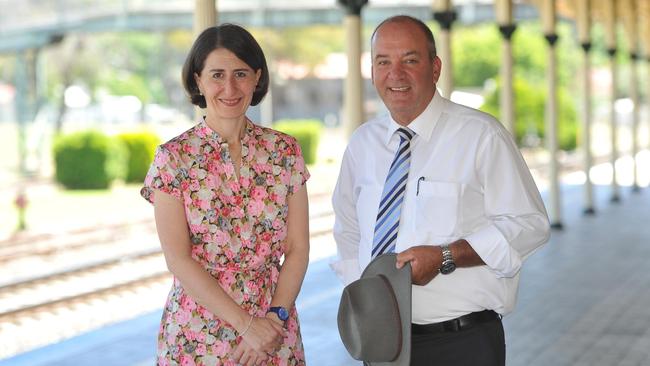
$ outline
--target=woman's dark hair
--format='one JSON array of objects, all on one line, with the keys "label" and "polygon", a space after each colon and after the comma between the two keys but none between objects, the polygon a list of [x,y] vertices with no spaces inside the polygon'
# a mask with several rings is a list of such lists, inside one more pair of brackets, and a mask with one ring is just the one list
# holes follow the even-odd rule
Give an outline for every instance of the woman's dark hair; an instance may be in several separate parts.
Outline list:
[{"label": "woman's dark hair", "polygon": [[269,86],[269,72],[263,51],[252,35],[245,29],[238,25],[225,23],[218,26],[207,28],[200,34],[194,43],[185,61],[182,72],[183,85],[193,104],[203,108],[207,107],[205,97],[201,95],[193,74],[199,75],[204,67],[206,58],[214,50],[222,48],[229,50],[256,72],[262,70],[251,101],[252,106],[259,104],[266,94]]}]

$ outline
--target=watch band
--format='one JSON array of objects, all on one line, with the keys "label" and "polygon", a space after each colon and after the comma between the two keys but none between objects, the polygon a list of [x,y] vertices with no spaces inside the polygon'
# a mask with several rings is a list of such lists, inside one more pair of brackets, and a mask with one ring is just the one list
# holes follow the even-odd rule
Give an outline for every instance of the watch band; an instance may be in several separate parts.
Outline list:
[{"label": "watch band", "polygon": [[267,313],[272,312],[276,314],[281,321],[286,322],[286,321],[289,317],[289,313],[286,308],[285,308],[281,306],[277,306],[275,307],[270,307]]},{"label": "watch band", "polygon": [[442,260],[440,270],[439,268],[440,273],[445,275],[452,273],[456,269],[456,265],[453,258],[449,245],[441,245],[442,256]]}]

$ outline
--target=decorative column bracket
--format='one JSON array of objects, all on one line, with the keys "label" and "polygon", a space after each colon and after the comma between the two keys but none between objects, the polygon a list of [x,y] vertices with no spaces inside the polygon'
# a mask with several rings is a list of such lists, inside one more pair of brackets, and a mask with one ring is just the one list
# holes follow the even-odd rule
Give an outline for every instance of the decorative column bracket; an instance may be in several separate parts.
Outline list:
[{"label": "decorative column bracket", "polygon": [[498,27],[499,31],[504,39],[508,41],[510,41],[512,37],[512,36],[515,31],[517,27],[515,24],[511,24],[507,25],[501,25]]},{"label": "decorative column bracket", "polygon": [[559,38],[557,34],[545,34],[544,36],[550,46],[553,47]]},{"label": "decorative column bracket", "polygon": [[617,52],[617,48],[609,48],[607,51],[608,54],[610,58],[614,58],[615,57]]},{"label": "decorative column bracket", "polygon": [[433,12],[433,19],[437,21],[440,25],[441,29],[449,31],[451,28],[453,23],[457,18],[457,13],[452,10],[448,10],[450,11]]},{"label": "decorative column bracket", "polygon": [[346,10],[347,15],[353,15],[360,16],[362,8],[368,3],[368,0],[338,0],[338,3],[343,6]]},{"label": "decorative column bracket", "polygon": [[581,44],[581,47],[585,53],[589,53],[591,49],[592,45],[590,42],[586,42]]}]

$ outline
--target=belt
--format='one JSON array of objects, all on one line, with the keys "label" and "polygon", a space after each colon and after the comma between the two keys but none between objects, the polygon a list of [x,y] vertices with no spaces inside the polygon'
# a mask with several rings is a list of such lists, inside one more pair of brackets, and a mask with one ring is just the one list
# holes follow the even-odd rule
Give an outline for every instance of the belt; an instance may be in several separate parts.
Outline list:
[{"label": "belt", "polygon": [[454,332],[470,328],[475,325],[499,319],[502,317],[492,310],[485,310],[483,311],[470,313],[454,319],[438,323],[424,324],[411,324],[411,330],[412,334],[431,334],[449,332]]}]

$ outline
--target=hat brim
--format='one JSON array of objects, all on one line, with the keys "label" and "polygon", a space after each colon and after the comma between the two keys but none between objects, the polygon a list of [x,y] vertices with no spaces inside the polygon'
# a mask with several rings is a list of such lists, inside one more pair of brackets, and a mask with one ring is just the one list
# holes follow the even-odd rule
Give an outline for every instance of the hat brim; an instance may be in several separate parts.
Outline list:
[{"label": "hat brim", "polygon": [[392,253],[387,253],[377,257],[366,267],[360,278],[382,275],[389,281],[395,294],[398,305],[401,323],[402,338],[402,342],[399,354],[395,360],[388,362],[366,362],[372,366],[406,366],[410,365],[411,348],[411,304],[412,298],[411,265],[408,263],[400,269],[396,269],[396,254]]}]

